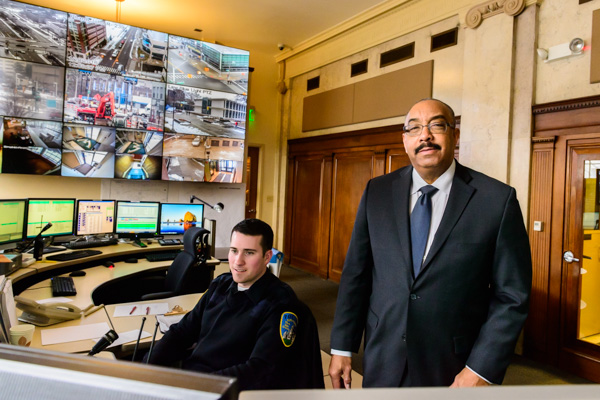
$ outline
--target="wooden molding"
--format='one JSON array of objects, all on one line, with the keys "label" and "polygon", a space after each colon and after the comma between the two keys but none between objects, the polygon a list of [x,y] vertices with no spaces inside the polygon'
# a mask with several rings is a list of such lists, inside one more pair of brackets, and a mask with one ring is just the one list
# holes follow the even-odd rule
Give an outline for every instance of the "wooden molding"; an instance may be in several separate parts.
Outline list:
[{"label": "wooden molding", "polygon": [[600,96],[592,96],[590,97],[581,98],[577,99],[567,100],[543,104],[534,106],[532,111],[534,115],[557,112],[562,111],[566,111],[600,106]]},{"label": "wooden molding", "polygon": [[525,0],[491,0],[480,4],[470,9],[467,13],[465,20],[465,24],[471,29],[475,29],[480,26],[484,19],[489,18],[503,12],[510,16],[517,16],[525,9]]},{"label": "wooden molding", "polygon": [[554,136],[550,137],[533,137],[532,139],[532,143],[536,144],[539,143],[545,143],[549,142],[553,143],[556,141],[556,137]]}]

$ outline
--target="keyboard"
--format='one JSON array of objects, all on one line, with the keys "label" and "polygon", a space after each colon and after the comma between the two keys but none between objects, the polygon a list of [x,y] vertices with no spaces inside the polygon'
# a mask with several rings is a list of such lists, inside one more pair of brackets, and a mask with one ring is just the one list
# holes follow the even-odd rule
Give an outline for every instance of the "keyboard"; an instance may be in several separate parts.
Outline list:
[{"label": "keyboard", "polygon": [[71,242],[64,245],[69,249],[82,249],[105,246],[114,245],[118,244],[118,239],[114,238],[109,239],[101,239],[103,240],[97,239],[86,240]]},{"label": "keyboard", "polygon": [[73,296],[77,294],[77,292],[74,283],[73,278],[69,277],[51,277],[51,283],[52,293],[54,297],[65,296]]},{"label": "keyboard", "polygon": [[152,262],[159,261],[163,261],[174,260],[176,257],[180,252],[178,251],[176,252],[169,252],[153,253],[149,253],[145,255],[145,256],[147,260]]},{"label": "keyboard", "polygon": [[179,239],[158,239],[158,243],[162,246],[169,245],[179,245],[181,244],[181,240]]},{"label": "keyboard", "polygon": [[67,261],[97,255],[103,253],[98,250],[78,250],[67,253],[63,253],[50,256],[46,257],[46,260],[57,261]]}]

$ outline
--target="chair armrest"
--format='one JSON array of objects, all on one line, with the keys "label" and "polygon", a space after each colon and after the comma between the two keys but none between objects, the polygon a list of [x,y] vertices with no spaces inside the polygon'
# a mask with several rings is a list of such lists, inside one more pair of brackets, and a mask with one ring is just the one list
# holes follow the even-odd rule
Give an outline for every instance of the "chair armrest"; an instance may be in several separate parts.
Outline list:
[{"label": "chair armrest", "polygon": [[167,291],[169,292],[163,292],[151,293],[141,296],[141,300],[143,301],[150,300],[162,299],[171,297],[175,296],[175,293],[171,291]]}]

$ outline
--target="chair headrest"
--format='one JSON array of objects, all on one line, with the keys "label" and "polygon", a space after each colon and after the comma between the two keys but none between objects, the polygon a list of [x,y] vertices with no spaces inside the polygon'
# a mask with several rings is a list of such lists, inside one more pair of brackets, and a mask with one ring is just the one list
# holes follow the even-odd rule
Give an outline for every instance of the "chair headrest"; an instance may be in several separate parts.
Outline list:
[{"label": "chair headrest", "polygon": [[[210,231],[203,228],[197,227],[189,227],[185,232],[183,236],[184,250],[185,251],[190,253],[195,254],[196,244],[197,239],[202,236],[210,234]],[[206,240],[202,241],[202,246],[207,245]]]}]

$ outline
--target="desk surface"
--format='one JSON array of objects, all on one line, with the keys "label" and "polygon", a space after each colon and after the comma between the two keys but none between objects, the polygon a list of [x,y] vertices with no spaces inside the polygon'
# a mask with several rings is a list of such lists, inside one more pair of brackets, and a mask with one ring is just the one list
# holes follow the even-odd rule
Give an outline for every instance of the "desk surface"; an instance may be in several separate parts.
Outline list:
[{"label": "desk surface", "polygon": [[[138,248],[128,244],[122,244],[97,248],[103,253],[98,255],[64,262],[46,262],[45,258],[26,268],[21,269],[10,275],[13,282],[28,278],[33,278],[42,274],[49,275],[68,276],[68,273],[57,275],[66,269],[73,270],[78,269],[79,264],[90,265],[90,262],[98,262],[130,256],[139,256],[149,252],[168,251],[182,248],[182,245],[172,246],[162,246],[154,243],[145,248]],[[85,268],[86,276],[73,278],[78,295],[68,297],[73,300],[71,304],[83,309],[92,304],[91,294],[96,287],[107,281],[134,273],[147,270],[167,270],[172,261],[151,262],[142,257],[137,263],[129,263],[122,261],[114,263],[115,268],[108,268],[103,265]],[[112,318],[116,305],[110,305],[104,310],[100,310],[78,320],[67,321],[47,327],[36,327],[32,347],[65,352],[88,352],[96,342],[92,340],[86,340],[45,346],[41,345],[41,330],[92,324],[105,322],[110,324],[106,313],[111,316],[111,321],[117,333],[139,329],[143,316],[137,316]],[[26,288],[18,295],[34,300],[40,300],[52,297],[50,279],[44,279]],[[177,304],[185,310],[191,310],[199,300],[202,294],[191,294],[167,299],[143,302],[138,302],[134,304],[155,303],[168,303],[171,310]],[[154,333],[155,318],[148,318],[144,328],[146,332]],[[215,266],[221,262],[216,259],[210,259],[207,264]],[[123,345],[121,350],[127,350],[129,345]],[[162,336],[159,330],[157,338]]]},{"label": "desk surface", "polygon": [[[41,341],[41,334],[43,330],[92,324],[104,322],[108,323],[112,322],[117,333],[122,333],[140,328],[143,316],[133,316],[112,318],[117,305],[108,305],[105,310],[100,310],[80,319],[68,321],[46,327],[36,327],[31,346],[50,350],[73,353],[89,351],[95,343],[93,340],[87,340],[42,346]],[[102,282],[146,269],[154,269],[153,263],[141,261],[139,263],[131,264],[123,262],[115,263],[115,268],[97,267],[86,269],[86,276],[80,277],[73,277],[77,291],[77,295],[68,298],[73,299],[72,304],[84,309],[91,304],[91,292]],[[192,309],[203,294],[189,294],[168,299],[140,302],[134,304],[159,303],[168,303],[171,310],[176,304],[188,311]],[[34,285],[22,292],[21,296],[34,300],[40,300],[52,297],[49,278]],[[155,318],[149,317],[143,329],[147,332],[154,333]],[[163,337],[159,330],[157,338]],[[128,350],[127,344],[121,350]],[[156,269],[167,269],[164,266]],[[109,322],[107,314],[111,317]]]}]

